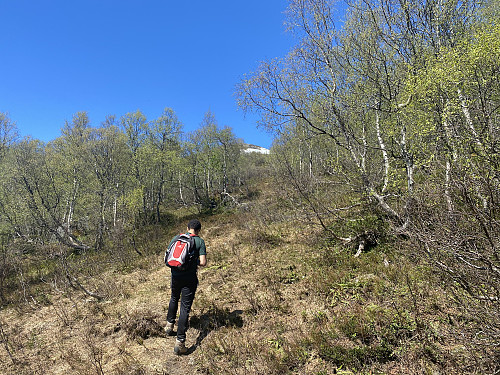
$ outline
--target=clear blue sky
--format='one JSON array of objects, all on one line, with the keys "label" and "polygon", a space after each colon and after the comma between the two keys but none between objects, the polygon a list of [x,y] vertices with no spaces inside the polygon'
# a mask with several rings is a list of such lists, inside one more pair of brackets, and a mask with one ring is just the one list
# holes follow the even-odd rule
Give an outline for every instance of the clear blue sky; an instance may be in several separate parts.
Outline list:
[{"label": "clear blue sky", "polygon": [[0,0],[0,111],[9,113],[11,119],[16,122],[20,135],[48,141],[58,137],[65,120],[70,120],[77,111],[87,111],[93,126],[99,126],[107,115],[121,116],[139,109],[150,119],[157,118],[165,107],[173,108],[187,132],[198,128],[206,111],[212,110],[220,126],[231,126],[236,136],[249,143],[270,147],[271,136],[255,127],[256,115],[247,116],[238,108],[234,94],[236,85],[244,75],[257,69],[260,61],[285,56],[295,42],[283,25],[287,0],[194,0],[190,1],[154,0]]}]

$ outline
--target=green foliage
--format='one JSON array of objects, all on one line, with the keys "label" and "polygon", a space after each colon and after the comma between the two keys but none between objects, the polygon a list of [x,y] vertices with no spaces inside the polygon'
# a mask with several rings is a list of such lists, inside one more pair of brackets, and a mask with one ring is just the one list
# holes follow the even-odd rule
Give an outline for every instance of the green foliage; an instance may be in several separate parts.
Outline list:
[{"label": "green foliage", "polygon": [[239,161],[241,150],[240,142],[236,138],[232,131],[229,127],[219,128],[217,121],[213,113],[208,111],[205,115],[200,128],[189,135],[187,145],[187,163],[189,163],[190,172],[186,179],[185,184],[189,184],[193,190],[194,199],[200,206],[200,212],[212,212],[228,201],[230,190],[241,182],[239,172],[241,168]]},{"label": "green foliage", "polygon": [[352,348],[346,348],[340,345],[334,345],[324,344],[319,347],[321,357],[340,367],[345,366],[357,370],[362,369],[367,364],[375,362],[383,363],[395,359],[391,348],[383,345],[379,345],[374,347],[360,346]]},{"label": "green foliage", "polygon": [[[289,13],[290,26],[300,39],[300,44],[284,58],[263,63],[255,73],[243,81],[239,88],[240,105],[261,114],[262,123],[276,134],[272,161],[278,205],[289,217],[321,227],[324,235],[329,237],[325,244],[324,262],[340,270],[335,276],[322,268],[319,278],[325,282],[310,280],[315,289],[333,301],[364,301],[372,290],[379,292],[386,287],[382,281],[359,282],[340,265],[351,265],[353,272],[359,271],[360,262],[345,258],[355,250],[366,250],[370,240],[373,250],[362,254],[368,256],[393,245],[392,241],[410,240],[409,255],[420,262],[429,262],[436,273],[442,277],[472,321],[481,314],[489,329],[470,323],[468,337],[478,347],[483,345],[476,335],[488,331],[489,340],[498,341],[498,252],[498,218],[500,155],[498,147],[500,95],[500,29],[498,25],[498,7],[495,2],[453,1],[399,2],[365,1],[349,4],[341,30],[336,28],[334,2],[319,0],[290,2]],[[407,287],[414,299],[418,293]]]},{"label": "green foliage", "polygon": [[[6,114],[0,113],[0,221],[1,239],[0,262],[0,303],[7,303],[15,290],[29,290],[39,284],[39,279],[50,279],[60,272],[55,258],[71,254],[80,256],[88,261],[98,254],[120,265],[122,270],[129,270],[135,256],[148,256],[154,247],[155,254],[162,249],[161,241],[155,233],[150,240],[158,241],[155,246],[145,246],[149,241],[142,234],[143,229],[154,223],[158,226],[175,224],[177,220],[172,212],[182,206],[192,216],[192,207],[198,207],[198,212],[214,213],[239,203],[238,187],[252,177],[240,174],[240,144],[229,127],[218,128],[214,114],[208,113],[204,121],[206,126],[189,136],[182,132],[182,124],[172,109],[166,108],[157,119],[149,120],[139,111],[128,113],[118,119],[109,115],[100,126],[92,126],[86,112],[79,112],[63,125],[60,137],[46,144],[30,138],[17,139],[15,125]],[[263,168],[262,161],[247,157],[245,163],[247,168]],[[19,253],[32,255],[33,263],[28,261],[26,269],[20,266]],[[75,267],[74,274],[87,273],[88,269]],[[23,275],[21,285],[16,279],[18,271]],[[241,196],[253,194],[241,191]],[[192,141],[184,142],[187,137],[192,137]],[[35,263],[40,267],[36,272]]]},{"label": "green foliage", "polygon": [[[47,144],[31,139],[16,140],[15,125],[6,114],[0,112],[0,302],[51,303],[40,280],[66,280],[69,272],[91,279],[111,264],[124,273],[136,268],[149,269],[177,224],[196,213],[214,215],[233,205],[249,210],[237,242],[214,249],[213,264],[205,273],[231,297],[217,304],[207,301],[191,321],[209,343],[202,348],[207,371],[219,370],[219,361],[229,364],[225,373],[248,372],[258,363],[263,373],[303,373],[311,366],[319,373],[368,373],[404,360],[414,372],[431,371],[434,366],[458,367],[453,345],[467,348],[477,363],[494,373],[494,346],[499,340],[498,294],[499,172],[500,30],[495,2],[479,6],[469,1],[386,2],[366,1],[349,7],[343,27],[336,30],[332,1],[290,1],[289,15],[302,43],[287,56],[264,64],[239,86],[241,104],[262,113],[262,124],[277,134],[271,156],[241,154],[241,144],[229,127],[220,127],[213,113],[207,111],[198,130],[183,135],[182,124],[172,109],[167,108],[153,121],[137,110],[119,118],[108,117],[100,127],[92,127],[87,114],[81,111],[63,125],[61,137]],[[270,250],[267,268],[252,263],[256,247]],[[238,204],[247,198],[266,202],[260,206]],[[112,296],[112,287],[96,282],[95,287]],[[232,312],[226,305],[236,302],[246,307]],[[260,331],[251,325],[263,320]],[[184,213],[172,214],[180,206]]]}]

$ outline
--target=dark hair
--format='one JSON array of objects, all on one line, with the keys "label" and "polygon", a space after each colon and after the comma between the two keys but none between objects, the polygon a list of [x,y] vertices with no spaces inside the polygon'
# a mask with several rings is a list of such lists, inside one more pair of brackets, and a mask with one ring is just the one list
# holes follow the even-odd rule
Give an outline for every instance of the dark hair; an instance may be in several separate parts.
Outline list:
[{"label": "dark hair", "polygon": [[188,225],[188,229],[193,229],[197,232],[201,230],[201,222],[197,219],[193,219],[189,221]]}]

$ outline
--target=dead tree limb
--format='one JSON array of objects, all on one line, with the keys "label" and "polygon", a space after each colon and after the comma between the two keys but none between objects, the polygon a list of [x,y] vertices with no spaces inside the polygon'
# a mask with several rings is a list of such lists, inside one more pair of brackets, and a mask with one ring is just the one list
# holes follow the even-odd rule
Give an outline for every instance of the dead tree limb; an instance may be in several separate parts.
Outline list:
[{"label": "dead tree limb", "polygon": [[76,278],[72,276],[67,273],[66,276],[70,286],[76,290],[80,290],[84,292],[86,294],[100,301],[104,299],[104,297],[97,294],[93,292],[89,291],[84,287],[81,284]]},{"label": "dead tree limb", "polygon": [[240,204],[236,199],[237,198],[235,198],[228,193],[227,192],[223,192],[220,194],[228,197],[231,198],[232,202],[237,206],[241,205]]},{"label": "dead tree limb", "polygon": [[0,340],[4,345],[4,347],[14,365],[18,363],[16,359],[13,355],[9,347],[8,337],[3,328],[3,325],[1,321],[0,322]]}]

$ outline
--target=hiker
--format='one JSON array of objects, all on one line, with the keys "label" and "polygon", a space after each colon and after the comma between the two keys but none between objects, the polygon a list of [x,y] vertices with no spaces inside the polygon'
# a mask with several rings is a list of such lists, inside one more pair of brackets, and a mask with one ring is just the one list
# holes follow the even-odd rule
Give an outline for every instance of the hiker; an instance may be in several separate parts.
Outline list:
[{"label": "hiker", "polygon": [[[172,336],[175,334],[173,330],[174,325],[177,314],[179,299],[181,303],[178,322],[176,342],[175,341],[174,352],[179,355],[188,352],[185,344],[188,321],[190,311],[198,284],[197,271],[198,266],[205,266],[207,262],[205,241],[199,235],[201,228],[200,220],[194,219],[189,221],[187,229],[187,233],[194,241],[194,256],[192,260],[185,265],[186,269],[180,269],[167,263],[171,268],[171,296],[168,309],[167,318],[167,324],[165,328],[167,335]],[[175,236],[171,241],[168,250],[178,240],[179,236]]]}]

